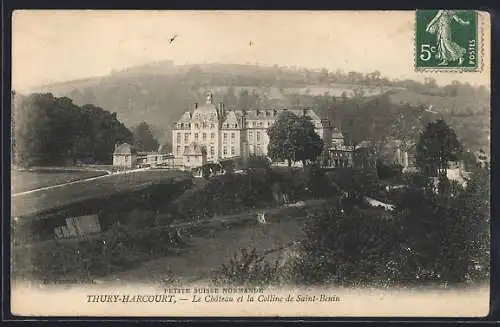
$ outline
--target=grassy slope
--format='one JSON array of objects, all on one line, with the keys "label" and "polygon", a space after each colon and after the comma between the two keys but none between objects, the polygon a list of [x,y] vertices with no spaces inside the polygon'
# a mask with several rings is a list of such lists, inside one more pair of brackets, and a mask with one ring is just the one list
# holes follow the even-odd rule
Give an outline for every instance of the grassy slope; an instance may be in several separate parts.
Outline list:
[{"label": "grassy slope", "polygon": [[67,172],[41,172],[19,171],[11,171],[11,191],[14,193],[27,191],[49,186],[57,185],[84,179],[105,175],[106,173],[102,171],[89,171]]},{"label": "grassy slope", "polygon": [[23,216],[33,214],[37,212],[54,209],[56,207],[94,198],[107,196],[119,192],[129,190],[147,185],[167,179],[176,178],[185,178],[186,174],[182,172],[158,170],[149,170],[129,173],[105,176],[99,179],[72,184],[46,190],[36,192],[14,197],[12,200],[12,216]]}]

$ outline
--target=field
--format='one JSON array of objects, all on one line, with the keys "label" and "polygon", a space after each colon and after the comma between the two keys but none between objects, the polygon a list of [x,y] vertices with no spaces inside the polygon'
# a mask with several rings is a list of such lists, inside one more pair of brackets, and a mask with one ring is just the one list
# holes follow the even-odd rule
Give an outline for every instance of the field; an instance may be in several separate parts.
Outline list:
[{"label": "field", "polygon": [[84,181],[44,190],[37,191],[32,193],[18,195],[12,197],[12,216],[26,216],[64,206],[81,201],[88,200],[94,198],[107,196],[116,193],[131,190],[149,185],[153,183],[174,178],[185,178],[186,174],[182,172],[161,170],[146,170],[105,176],[95,180]]},{"label": "field", "polygon": [[105,175],[107,173],[103,171],[47,171],[25,171],[11,170],[11,192],[15,194],[16,193],[27,191],[49,186],[57,185],[84,179]]},{"label": "field", "polygon": [[[292,212],[291,215],[285,215],[275,214],[270,216],[267,224],[258,224],[256,220],[245,221],[241,227],[231,224],[224,226],[220,229],[212,230],[208,226],[204,228],[202,233],[193,236],[189,241],[189,247],[177,255],[171,255],[142,263],[140,267],[106,277],[104,281],[132,282],[136,281],[156,283],[166,279],[172,280],[197,281],[210,279],[213,271],[229,260],[232,256],[239,253],[241,249],[249,249],[256,248],[259,253],[284,246],[288,243],[303,239],[305,235],[303,229],[305,217],[295,217]],[[280,260],[282,256],[286,255],[286,251],[280,251],[273,255],[269,255],[269,260]]]}]

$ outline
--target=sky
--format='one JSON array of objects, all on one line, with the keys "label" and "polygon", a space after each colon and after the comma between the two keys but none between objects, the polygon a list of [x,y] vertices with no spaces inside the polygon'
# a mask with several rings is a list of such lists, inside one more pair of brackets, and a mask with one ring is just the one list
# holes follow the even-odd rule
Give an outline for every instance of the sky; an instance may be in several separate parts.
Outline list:
[{"label": "sky", "polygon": [[[368,11],[364,12],[342,11],[293,11],[114,11],[76,10],[71,11],[39,10],[22,10],[13,13],[12,76],[13,88],[20,90],[45,84],[83,78],[108,75],[111,71],[155,61],[172,60],[177,64],[210,62],[291,66],[311,68],[326,68],[330,70],[357,71],[365,73],[379,70],[385,77],[402,79],[409,78],[422,80],[426,77],[433,77],[440,84],[446,84],[454,80],[489,86],[490,75],[489,40],[489,16],[483,14],[483,72],[455,73],[450,72],[428,73],[415,72],[413,65],[414,11]],[[172,44],[168,42],[173,35],[178,35]]]}]

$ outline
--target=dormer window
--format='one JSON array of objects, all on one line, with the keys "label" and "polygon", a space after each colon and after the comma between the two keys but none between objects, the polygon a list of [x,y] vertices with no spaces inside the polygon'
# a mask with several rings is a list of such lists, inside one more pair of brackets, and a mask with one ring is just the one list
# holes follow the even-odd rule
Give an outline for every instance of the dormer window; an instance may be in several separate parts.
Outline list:
[{"label": "dormer window", "polygon": [[184,123],[181,123],[180,126],[182,128],[184,128]]},{"label": "dormer window", "polygon": [[199,124],[197,122],[195,125],[196,130],[197,129],[199,128]]}]

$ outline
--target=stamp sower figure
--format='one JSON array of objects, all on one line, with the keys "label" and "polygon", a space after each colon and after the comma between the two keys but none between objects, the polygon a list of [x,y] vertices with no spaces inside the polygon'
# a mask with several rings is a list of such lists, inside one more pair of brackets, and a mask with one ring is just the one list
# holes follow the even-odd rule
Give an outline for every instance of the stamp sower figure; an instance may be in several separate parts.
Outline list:
[{"label": "stamp sower figure", "polygon": [[452,39],[451,30],[451,26],[454,20],[455,21],[463,25],[468,25],[470,21],[465,21],[458,17],[455,11],[451,10],[439,10],[435,17],[430,22],[426,27],[426,31],[432,34],[436,34],[437,39],[438,51],[436,58],[443,61],[438,65],[446,65],[450,61],[454,61],[458,60],[458,64],[461,65],[463,61],[463,57],[466,51],[466,49],[457,44]]}]

